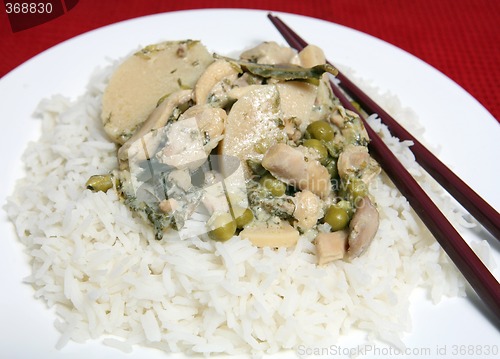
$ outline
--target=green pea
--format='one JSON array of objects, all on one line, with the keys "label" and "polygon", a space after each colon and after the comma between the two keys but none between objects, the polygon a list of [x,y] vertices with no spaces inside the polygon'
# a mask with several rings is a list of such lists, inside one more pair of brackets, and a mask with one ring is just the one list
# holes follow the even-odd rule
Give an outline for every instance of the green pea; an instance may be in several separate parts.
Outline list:
[{"label": "green pea", "polygon": [[94,192],[101,191],[105,192],[114,186],[113,185],[112,177],[109,173],[108,175],[94,175],[89,178],[85,185],[87,189],[89,189]]},{"label": "green pea", "polygon": [[334,179],[339,177],[337,163],[336,161],[332,159],[332,160],[328,162],[325,166],[328,171],[329,174],[331,179]]},{"label": "green pea", "polygon": [[324,221],[330,225],[333,231],[337,231],[346,228],[349,222],[349,216],[346,209],[333,205],[328,208],[324,218]]},{"label": "green pea", "polygon": [[319,140],[327,141],[331,141],[334,137],[334,132],[330,124],[325,121],[315,121],[308,125],[307,129],[306,129],[312,138]]},{"label": "green pea", "polygon": [[268,171],[260,164],[262,163],[254,160],[249,159],[246,161],[247,165],[254,174],[258,175],[262,175],[266,173]]},{"label": "green pea", "polygon": [[340,201],[336,203],[336,206],[340,208],[343,208],[347,213],[350,219],[352,217],[353,213],[353,209],[352,205],[349,201],[345,200],[340,200]]},{"label": "green pea", "polygon": [[257,153],[262,154],[266,153],[266,152],[270,146],[270,144],[266,142],[260,142],[254,145],[254,149]]},{"label": "green pea", "polygon": [[266,174],[260,179],[259,183],[270,192],[273,196],[278,197],[279,197],[285,194],[286,190],[286,184],[283,182],[277,179],[270,174]]},{"label": "green pea", "polygon": [[248,208],[246,208],[243,212],[239,211],[235,211],[235,215],[236,213],[240,214],[235,218],[237,229],[241,229],[246,225],[251,222],[254,218],[253,212]]},{"label": "green pea", "polygon": [[357,178],[353,178],[348,182],[347,187],[347,191],[350,196],[351,200],[354,205],[356,205],[358,201],[364,197],[368,194],[368,188],[366,184],[363,180]]},{"label": "green pea", "polygon": [[328,152],[331,157],[337,159],[342,151],[342,142],[337,141],[333,140],[334,141],[327,141],[323,142],[324,146],[326,147]]},{"label": "green pea", "polygon": [[219,241],[225,241],[230,239],[236,232],[236,228],[237,226],[235,221],[230,214],[226,213],[217,217],[213,222],[211,227],[214,228],[208,232],[209,237],[214,240]]},{"label": "green pea", "polygon": [[320,140],[314,139],[307,139],[303,141],[303,145],[306,147],[311,148],[317,151],[319,155],[318,161],[319,159],[320,163],[324,164],[327,162],[328,158],[328,152],[326,148]]}]

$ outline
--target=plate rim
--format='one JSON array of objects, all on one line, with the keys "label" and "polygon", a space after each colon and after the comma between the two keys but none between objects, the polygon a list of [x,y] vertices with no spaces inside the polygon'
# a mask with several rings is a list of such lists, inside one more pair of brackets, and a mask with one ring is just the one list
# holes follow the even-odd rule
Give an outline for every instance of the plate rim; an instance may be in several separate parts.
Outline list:
[{"label": "plate rim", "polygon": [[[93,29],[52,46],[21,64],[12,70],[0,79],[0,92],[4,83],[9,81],[4,80],[16,75],[18,69],[22,67],[33,66],[29,64],[39,61],[40,57],[44,56],[55,48],[61,48],[65,46],[70,42],[81,41],[81,39],[91,35],[93,33],[102,31],[108,28],[136,21],[144,21],[152,17],[161,17],[166,14],[171,15],[181,15],[185,13],[198,12],[202,11],[205,12],[211,11],[212,12],[224,11],[237,12],[246,12],[250,11],[264,14],[270,11],[265,10],[249,9],[242,9],[213,8],[209,9],[202,9],[180,10],[171,12],[152,14],[121,21],[108,25]],[[433,71],[440,74],[460,89],[472,100],[479,106],[483,108],[492,120],[496,121],[494,117],[471,95],[464,89],[454,81],[432,66],[408,52],[393,45],[383,40],[355,29],[350,28],[343,25],[337,24],[321,19],[298,14],[288,13],[273,11],[272,13],[279,15],[303,18],[341,27],[350,31],[354,31],[358,33],[376,40],[390,46],[419,61]],[[32,299],[38,303],[39,300]]]}]

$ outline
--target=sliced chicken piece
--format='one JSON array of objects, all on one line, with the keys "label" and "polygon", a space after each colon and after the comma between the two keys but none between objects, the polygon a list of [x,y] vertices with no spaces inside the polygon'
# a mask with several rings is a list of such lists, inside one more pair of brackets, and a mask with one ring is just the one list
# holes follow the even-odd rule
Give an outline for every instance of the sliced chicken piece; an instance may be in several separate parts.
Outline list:
[{"label": "sliced chicken piece", "polygon": [[295,205],[295,209],[293,213],[293,217],[297,220],[297,226],[302,229],[305,230],[312,228],[316,224],[319,219],[323,217],[324,213],[322,206],[322,202],[320,198],[309,190],[304,190],[296,193],[293,199]]},{"label": "sliced chicken piece", "polygon": [[185,169],[194,170],[201,166],[206,160],[208,156],[204,147],[202,134],[200,131],[195,117],[175,122],[169,125],[165,130],[164,138],[166,142],[165,146],[156,153],[155,156],[159,162],[180,169]]},{"label": "sliced chicken piece", "polygon": [[141,161],[149,158],[155,153],[156,148],[163,139],[163,135],[162,131],[155,131],[164,127],[171,117],[178,116],[179,108],[180,107],[192,100],[192,90],[182,90],[176,92],[164,99],[162,103],[152,112],[148,118],[134,134],[133,136],[122,145],[118,151],[118,157],[120,169],[127,169],[130,165],[129,161]]},{"label": "sliced chicken piece", "polygon": [[346,252],[348,233],[348,231],[344,230],[340,230],[340,231],[324,233],[319,233],[315,239],[315,243],[318,261],[318,265],[323,265],[339,259],[343,258]]},{"label": "sliced chicken piece", "polygon": [[348,239],[348,249],[347,254],[351,259],[359,256],[366,250],[373,239],[374,238],[379,226],[379,213],[368,197],[364,197],[353,216],[349,225],[350,231]]},{"label": "sliced chicken piece", "polygon": [[261,223],[254,226],[249,226],[242,230],[239,235],[241,238],[250,240],[256,247],[271,247],[275,248],[282,247],[291,247],[295,245],[299,238],[299,232],[286,221],[282,221],[279,225]]},{"label": "sliced chicken piece", "polygon": [[[227,116],[225,110],[218,108],[214,108],[208,105],[195,105],[187,110],[174,122],[167,125],[168,120],[174,115],[176,101],[190,99],[191,91],[185,89],[186,96],[179,92],[177,96],[167,98],[153,114],[133,137],[123,145],[118,152],[121,163],[126,163],[125,159],[143,160],[155,156],[160,162],[182,169],[186,168],[195,169],[204,162],[212,150],[222,138],[225,120]],[[161,143],[165,143],[163,148],[158,148]],[[140,156],[134,153],[139,152]],[[130,157],[131,153],[135,156]]]},{"label": "sliced chicken piece", "polygon": [[209,66],[206,70],[199,78],[194,89],[196,104],[206,104],[209,99],[211,93],[215,86],[226,78],[231,78],[235,81],[240,70],[233,64],[223,59],[218,59]]},{"label": "sliced chicken piece", "polygon": [[281,46],[274,42],[264,42],[253,48],[243,52],[240,56],[241,59],[262,64],[283,64],[297,62],[296,58],[296,52],[291,48],[287,46]]},{"label": "sliced chicken piece", "polygon": [[219,214],[230,213],[230,205],[228,202],[224,187],[222,185],[220,182],[211,186],[204,187],[204,195],[202,201],[203,205],[210,215],[215,215]]},{"label": "sliced chicken piece", "polygon": [[[280,123],[281,113],[279,103],[280,101],[278,89],[273,85],[259,85],[243,95],[232,107],[228,115],[225,128],[224,137],[221,143],[219,154],[225,156],[233,156],[238,158],[241,162],[246,179],[251,177],[252,173],[247,164],[247,160],[255,160],[260,161],[266,148],[278,142],[285,140],[286,134],[280,127]],[[224,172],[224,163],[222,167]]]},{"label": "sliced chicken piece", "polygon": [[194,105],[187,110],[179,117],[179,121],[192,118],[195,118],[198,126],[198,129],[203,139],[203,143],[205,147],[205,151],[208,155],[218,144],[222,137],[224,131],[225,123],[227,119],[227,114],[223,109],[204,104],[206,105]]},{"label": "sliced chicken piece", "polygon": [[297,124],[293,118],[284,118],[283,121],[284,130],[288,137],[288,138],[294,142],[298,142],[302,136],[302,135],[299,129],[298,131]]},{"label": "sliced chicken piece", "polygon": [[353,176],[359,177],[366,183],[368,183],[381,172],[381,168],[377,161],[372,158],[369,153],[367,147],[363,146],[347,145],[339,156],[337,164],[339,174],[341,178],[345,178]]},{"label": "sliced chicken piece", "polygon": [[192,187],[191,177],[189,171],[185,169],[179,170],[178,168],[177,170],[173,170],[168,173],[167,177],[170,182],[175,184],[175,186],[181,189],[185,192],[188,192]]},{"label": "sliced chicken piece", "polygon": [[179,206],[179,204],[177,200],[173,198],[169,198],[171,199],[163,199],[159,204],[159,208],[162,212],[170,214],[174,213]]},{"label": "sliced chicken piece", "polygon": [[288,184],[296,187],[302,190],[308,190],[322,198],[326,198],[331,192],[330,176],[327,169],[316,160],[307,160],[303,152],[298,149],[282,143],[278,143],[269,148],[262,161],[262,166],[268,170],[275,177]]},{"label": "sliced chicken piece", "polygon": [[181,41],[165,42],[148,46],[125,60],[114,72],[103,95],[101,117],[106,132],[113,141],[123,145],[150,115],[157,105],[160,99],[179,90],[188,88],[192,89],[200,76],[213,61],[213,57],[199,41]]},{"label": "sliced chicken piece", "polygon": [[364,125],[362,121],[356,113],[346,109],[342,106],[337,104],[336,109],[330,117],[330,121],[339,128],[346,141],[344,141],[348,144],[361,145],[367,146],[370,141],[368,134]]}]

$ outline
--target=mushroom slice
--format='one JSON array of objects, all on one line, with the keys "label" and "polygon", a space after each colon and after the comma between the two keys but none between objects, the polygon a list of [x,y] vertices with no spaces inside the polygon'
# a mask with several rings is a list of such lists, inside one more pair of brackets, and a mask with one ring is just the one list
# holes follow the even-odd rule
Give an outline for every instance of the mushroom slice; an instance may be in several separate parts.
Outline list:
[{"label": "mushroom slice", "polygon": [[218,83],[231,76],[235,79],[240,71],[236,66],[229,62],[223,59],[218,59],[209,66],[207,67],[206,71],[202,74],[198,80],[194,89],[195,97],[194,95],[196,104],[205,104],[209,100],[209,96],[212,90]]},{"label": "mushroom slice", "polygon": [[315,239],[315,243],[318,261],[318,265],[323,265],[339,259],[343,258],[346,252],[348,233],[346,230],[342,230],[338,231],[325,233],[319,233]]},{"label": "mushroom slice", "polygon": [[118,151],[118,157],[120,169],[127,169],[129,166],[129,160],[133,158],[137,160],[149,159],[150,154],[154,153],[155,148],[162,139],[162,136],[153,136],[153,131],[164,127],[171,118],[176,117],[180,115],[180,107],[192,100],[192,90],[182,90],[176,92],[165,98],[157,108],[152,112],[148,118],[129,140],[122,145]]},{"label": "mushroom slice", "polygon": [[372,158],[369,153],[367,147],[363,146],[347,145],[339,156],[337,164],[339,174],[341,178],[345,178],[354,176],[359,177],[366,183],[368,183],[381,172],[381,168],[377,161]]},{"label": "mushroom slice", "polygon": [[254,226],[250,226],[241,231],[239,235],[241,238],[250,240],[256,247],[271,247],[275,248],[282,247],[290,247],[295,245],[299,238],[299,232],[286,221],[281,221],[279,225],[261,224]]},{"label": "mushroom slice", "polygon": [[327,169],[316,160],[312,159],[307,160],[303,152],[286,144],[280,143],[274,145],[266,152],[262,161],[262,166],[270,172],[275,177],[288,184],[296,187],[302,190],[308,190],[322,198],[326,198],[331,192],[330,176]]},{"label": "mushroom slice", "polygon": [[148,117],[157,105],[159,100],[166,95],[171,94],[181,89],[193,88],[199,77],[214,60],[212,56],[199,41],[188,40],[167,42],[148,46],[126,59],[114,72],[103,95],[101,117],[106,132],[113,141],[122,144],[126,142]]},{"label": "mushroom slice", "polygon": [[358,257],[360,255],[366,250],[377,232],[379,225],[379,213],[368,197],[364,197],[362,201],[354,214],[349,226],[350,230],[348,241],[348,249],[347,253],[350,258]]}]

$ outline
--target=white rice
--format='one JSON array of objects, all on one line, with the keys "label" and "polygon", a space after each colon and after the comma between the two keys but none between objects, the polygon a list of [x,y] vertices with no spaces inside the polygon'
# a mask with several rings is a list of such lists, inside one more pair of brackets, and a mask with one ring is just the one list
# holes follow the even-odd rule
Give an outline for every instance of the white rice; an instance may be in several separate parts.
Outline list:
[{"label": "white rice", "polygon": [[[256,356],[305,345],[331,344],[354,329],[364,330],[372,337],[402,347],[401,335],[412,330],[409,305],[410,293],[417,287],[425,288],[436,303],[443,296],[464,296],[464,280],[405,200],[383,174],[371,187],[382,217],[379,232],[366,254],[350,262],[338,261],[324,267],[317,267],[311,233],[304,235],[295,247],[287,250],[258,249],[245,240],[234,238],[224,243],[207,241],[202,238],[155,241],[152,230],[126,208],[113,191],[93,193],[83,187],[90,174],[107,173],[116,166],[116,148],[104,135],[99,117],[101,96],[111,68],[94,75],[85,94],[74,101],[58,96],[43,100],[36,111],[43,123],[40,140],[30,144],[23,157],[27,175],[19,181],[5,208],[28,252],[32,257],[32,274],[25,280],[33,285],[36,297],[55,307],[58,318],[55,325],[62,335],[56,347],[61,348],[69,341],[84,342],[90,339],[102,339],[103,343],[128,353],[137,345],[159,348],[165,352],[246,354]],[[370,122],[421,184],[437,198],[456,223],[468,224],[415,162],[408,143],[393,138],[374,116]],[[381,99],[399,120],[415,123],[415,114],[401,107],[394,97],[386,94]]]}]

